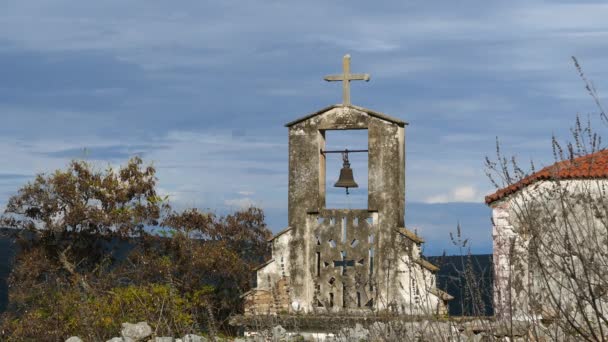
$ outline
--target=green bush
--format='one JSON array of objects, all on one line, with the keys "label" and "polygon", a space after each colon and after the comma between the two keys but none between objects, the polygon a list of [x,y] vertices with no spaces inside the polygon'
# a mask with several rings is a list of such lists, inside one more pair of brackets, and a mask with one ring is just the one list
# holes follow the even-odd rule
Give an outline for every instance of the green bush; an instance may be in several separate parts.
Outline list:
[{"label": "green bush", "polygon": [[86,340],[103,340],[119,334],[122,322],[132,322],[147,321],[158,336],[173,336],[188,333],[201,333],[200,328],[196,323],[205,312],[204,310],[208,295],[215,290],[210,286],[189,294],[180,294],[174,287],[164,284],[147,284],[149,285],[119,287],[93,295],[86,295],[80,292],[68,289],[49,294],[34,296],[28,306],[36,309],[26,311],[18,318],[6,317],[3,329],[11,333],[5,337],[10,341],[37,340],[59,340],[76,334]]}]

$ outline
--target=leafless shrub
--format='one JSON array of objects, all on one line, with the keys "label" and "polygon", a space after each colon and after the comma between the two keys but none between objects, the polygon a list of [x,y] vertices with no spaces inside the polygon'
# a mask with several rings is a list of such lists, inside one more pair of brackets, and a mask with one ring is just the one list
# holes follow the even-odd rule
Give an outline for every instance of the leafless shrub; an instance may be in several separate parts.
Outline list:
[{"label": "leafless shrub", "polygon": [[[526,185],[499,204],[513,231],[507,253],[505,249],[509,277],[502,293],[498,294],[507,305],[497,309],[501,318],[509,320],[525,320],[533,323],[536,328],[552,322],[554,328],[546,332],[554,339],[600,341],[608,339],[608,195],[605,168],[606,153],[601,143],[601,135],[593,130],[590,118],[584,124],[578,115],[571,131],[572,140],[564,144],[553,138],[553,153],[555,165],[538,171],[542,176],[541,181],[531,181],[536,170],[532,164],[530,172],[524,172],[514,158],[505,158],[497,141],[496,160],[486,159],[487,173],[498,189],[519,184]],[[575,66],[588,91],[599,109],[599,118],[604,125],[608,122],[596,89],[584,74],[578,61],[573,57]]]}]

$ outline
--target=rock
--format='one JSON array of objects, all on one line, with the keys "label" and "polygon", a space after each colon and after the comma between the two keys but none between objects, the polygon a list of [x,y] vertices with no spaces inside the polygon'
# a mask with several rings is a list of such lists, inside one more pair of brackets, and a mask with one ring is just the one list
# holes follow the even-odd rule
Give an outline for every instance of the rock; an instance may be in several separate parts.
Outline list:
[{"label": "rock", "polygon": [[469,336],[478,335],[478,334],[491,332],[493,330],[494,324],[488,320],[482,319],[476,319],[476,320],[465,322],[458,325],[458,330],[464,335]]},{"label": "rock", "polygon": [[371,335],[371,339],[374,340],[381,340],[381,339],[386,337],[387,336],[388,330],[386,324],[382,322],[373,322],[369,328]]},{"label": "rock", "polygon": [[516,337],[527,336],[530,325],[530,322],[521,321],[517,321],[507,321],[499,322],[494,331],[494,336],[498,337],[502,337],[509,336]]},{"label": "rock", "polygon": [[182,338],[183,342],[207,342],[207,338],[198,335],[192,334],[187,334]]},{"label": "rock", "polygon": [[121,335],[124,339],[129,338],[135,341],[140,341],[148,337],[152,334],[152,330],[150,326],[145,322],[140,322],[135,324],[129,323],[123,323],[122,326]]},{"label": "rock", "polygon": [[84,341],[80,338],[76,336],[71,336],[73,337],[69,337],[65,342],[82,342]]},{"label": "rock", "polygon": [[[435,321],[431,321],[424,324],[419,325],[418,334],[421,340],[426,341],[432,341],[453,340],[451,339],[457,340],[460,334],[458,330],[448,322]],[[464,336],[462,336],[465,341]]]},{"label": "rock", "polygon": [[273,327],[271,331],[271,340],[274,342],[285,341],[287,338],[287,331],[280,325],[276,325],[278,326]]},{"label": "rock", "polygon": [[247,340],[249,342],[266,342],[267,340],[267,339],[264,334],[260,335],[260,334],[257,335],[248,337]]},{"label": "rock", "polygon": [[292,342],[302,342],[306,341],[306,340],[303,335],[297,334],[296,335],[290,336],[289,341]]},{"label": "rock", "polygon": [[154,342],[174,342],[174,338],[172,337],[155,337],[153,341]]},{"label": "rock", "polygon": [[364,328],[361,324],[357,323],[354,328],[343,328],[339,334],[339,340],[341,341],[343,340],[349,342],[353,342],[366,341],[370,339],[370,331]]},{"label": "rock", "polygon": [[107,342],[124,342],[125,340],[121,337],[115,337],[111,339],[106,341]]}]

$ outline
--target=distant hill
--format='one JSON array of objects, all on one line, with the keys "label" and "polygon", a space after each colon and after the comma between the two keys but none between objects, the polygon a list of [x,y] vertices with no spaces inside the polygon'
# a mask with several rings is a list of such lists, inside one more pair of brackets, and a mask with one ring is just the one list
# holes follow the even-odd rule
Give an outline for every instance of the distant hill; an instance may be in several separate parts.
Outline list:
[{"label": "distant hill", "polygon": [[[431,262],[440,267],[440,269],[437,273],[437,287],[447,292],[456,298],[449,303],[449,313],[453,316],[472,316],[474,313],[474,299],[478,304],[477,306],[482,314],[489,316],[493,315],[492,293],[493,285],[493,263],[491,254],[465,256],[425,257]],[[470,277],[465,276],[467,265],[470,265]],[[471,287],[469,282],[477,282]]]},{"label": "distant hill", "polygon": [[4,236],[5,229],[0,229],[0,313],[4,312],[8,303],[8,287],[7,283],[8,277],[10,273],[12,265],[12,261],[15,253],[15,246],[12,240]]}]

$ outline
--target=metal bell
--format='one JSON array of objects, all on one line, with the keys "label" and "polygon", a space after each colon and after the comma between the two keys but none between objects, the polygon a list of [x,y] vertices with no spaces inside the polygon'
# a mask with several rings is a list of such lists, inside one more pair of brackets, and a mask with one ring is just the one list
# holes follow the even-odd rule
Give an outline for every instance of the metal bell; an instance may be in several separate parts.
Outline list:
[{"label": "metal bell", "polygon": [[343,161],[343,167],[340,171],[340,175],[338,181],[334,185],[334,187],[339,187],[346,188],[346,192],[348,195],[348,188],[357,188],[358,184],[354,181],[353,172],[351,168],[350,169],[350,164],[348,158],[348,149],[342,153]]}]

